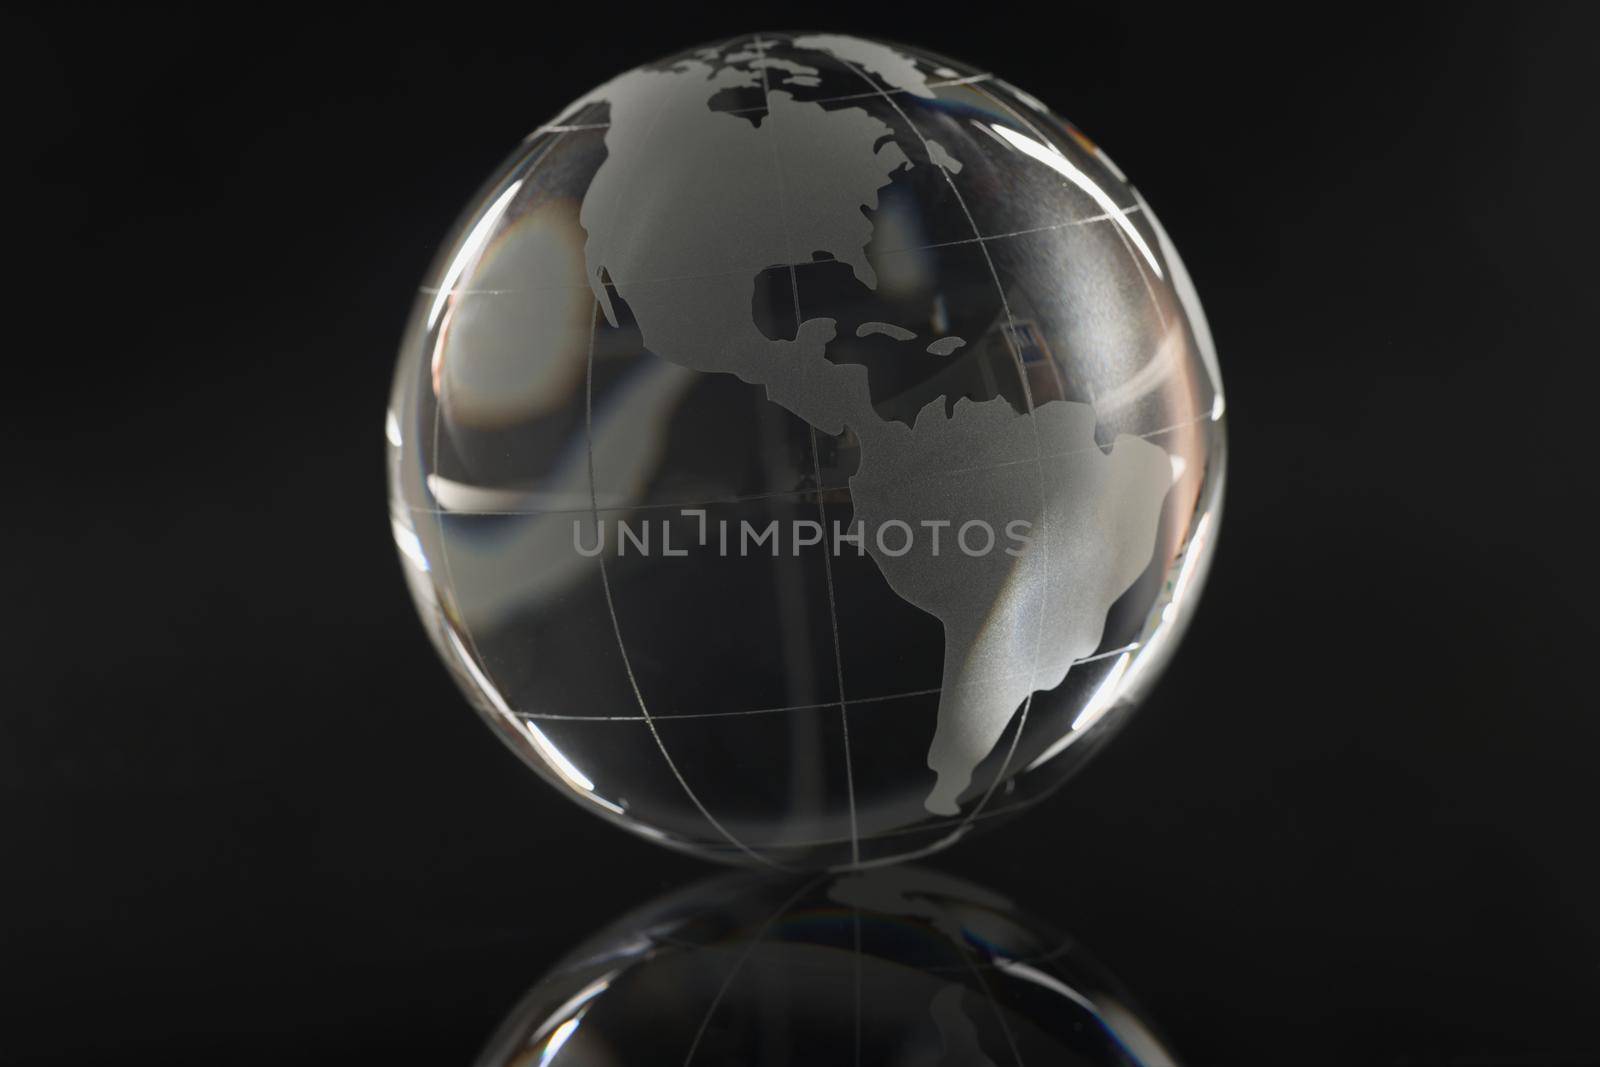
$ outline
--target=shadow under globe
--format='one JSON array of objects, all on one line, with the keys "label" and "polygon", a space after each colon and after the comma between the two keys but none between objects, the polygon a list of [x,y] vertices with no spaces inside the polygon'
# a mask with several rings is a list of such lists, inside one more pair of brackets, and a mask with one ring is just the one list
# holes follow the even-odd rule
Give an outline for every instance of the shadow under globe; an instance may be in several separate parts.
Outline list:
[{"label": "shadow under globe", "polygon": [[1044,1063],[1104,1067],[1158,1067],[1175,1061],[1112,978],[1068,939],[1016,911],[1003,896],[942,874],[910,867],[786,880],[741,873],[709,880],[651,902],[585,942],[541,978],[504,1021],[476,1062],[479,1067],[605,1067],[644,1063],[698,1065],[877,1064],[977,1067]]}]

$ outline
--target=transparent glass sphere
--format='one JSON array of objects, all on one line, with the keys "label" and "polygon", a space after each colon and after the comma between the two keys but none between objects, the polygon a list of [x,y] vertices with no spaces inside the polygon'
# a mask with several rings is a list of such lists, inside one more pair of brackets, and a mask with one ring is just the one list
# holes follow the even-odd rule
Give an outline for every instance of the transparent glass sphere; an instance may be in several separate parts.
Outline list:
[{"label": "transparent glass sphere", "polygon": [[670,895],[627,916],[573,951],[538,982],[506,1018],[477,1061],[478,1067],[555,1067],[650,1063],[755,1067],[762,1064],[923,1065],[1073,1064],[1079,1067],[1170,1067],[1174,1059],[1111,977],[1069,940],[1019,912],[1001,895],[934,872],[897,867],[816,878],[769,879],[749,874],[729,875]]},{"label": "transparent glass sphere", "polygon": [[627,829],[707,856],[783,868],[846,865],[926,853],[1028,805],[1069,776],[1121,721],[1169,657],[1203,582],[1223,491],[1223,403],[1214,350],[1192,285],[1152,210],[1095,145],[1020,89],[947,59],[853,37],[761,34],[702,48],[619,75],[532,132],[474,201],[422,286],[400,355],[387,426],[394,534],[421,617],[464,691],[506,742],[560,791]]}]

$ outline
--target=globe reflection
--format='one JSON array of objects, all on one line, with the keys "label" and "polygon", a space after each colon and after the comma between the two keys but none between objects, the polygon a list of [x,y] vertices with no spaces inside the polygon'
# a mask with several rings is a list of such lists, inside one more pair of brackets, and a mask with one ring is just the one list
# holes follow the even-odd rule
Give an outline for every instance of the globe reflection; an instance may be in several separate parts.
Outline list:
[{"label": "globe reflection", "polygon": [[662,898],[620,920],[573,951],[540,980],[508,1016],[477,1061],[480,1067],[601,1067],[629,1064],[880,1064],[979,1067],[1019,1064],[1149,1067],[1175,1062],[1110,978],[1069,940],[1015,911],[1004,897],[934,871],[901,867],[787,881],[747,874],[718,877]]}]

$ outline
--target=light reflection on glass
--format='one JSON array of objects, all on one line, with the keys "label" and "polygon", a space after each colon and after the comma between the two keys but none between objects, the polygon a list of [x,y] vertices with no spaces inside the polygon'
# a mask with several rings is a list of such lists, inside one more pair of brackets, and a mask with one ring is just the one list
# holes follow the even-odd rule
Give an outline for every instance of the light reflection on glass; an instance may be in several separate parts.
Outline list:
[{"label": "light reflection on glass", "polygon": [[1093,198],[1137,248],[1158,278],[1165,276],[1156,257],[1142,236],[1129,220],[1123,207],[1119,205],[1096,183],[1069,161],[1059,150],[1000,124],[980,125],[980,128],[990,131],[1023,153],[1051,167]]}]

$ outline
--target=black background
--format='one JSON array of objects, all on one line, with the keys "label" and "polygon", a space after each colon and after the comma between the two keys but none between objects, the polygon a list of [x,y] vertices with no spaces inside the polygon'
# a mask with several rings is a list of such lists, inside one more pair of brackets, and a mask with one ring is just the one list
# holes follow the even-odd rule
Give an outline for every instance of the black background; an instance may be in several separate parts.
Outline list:
[{"label": "black background", "polygon": [[1153,699],[1087,771],[1043,807],[938,858],[935,865],[1000,891],[1083,941],[1129,986],[1180,1053],[1196,1063],[1600,1062],[1600,870],[1595,841],[1600,723],[1591,686],[1595,382],[1595,14],[1581,7],[1248,9],[975,5],[884,14],[867,4],[830,12],[445,7],[117,13],[78,9],[7,19],[9,215],[4,544],[8,629],[0,736],[0,1058],[13,1062],[467,1062],[508,1007],[560,953],[625,909],[708,871],[603,825],[540,784],[470,713],[422,636],[388,539],[379,429],[402,320],[434,247],[481,180],[533,125],[614,72],[698,41],[791,22],[907,40],[997,71],[1049,102],[1103,144],[1162,214],[1204,297],[1229,386],[1230,492],[1215,567],[1196,624]]}]

